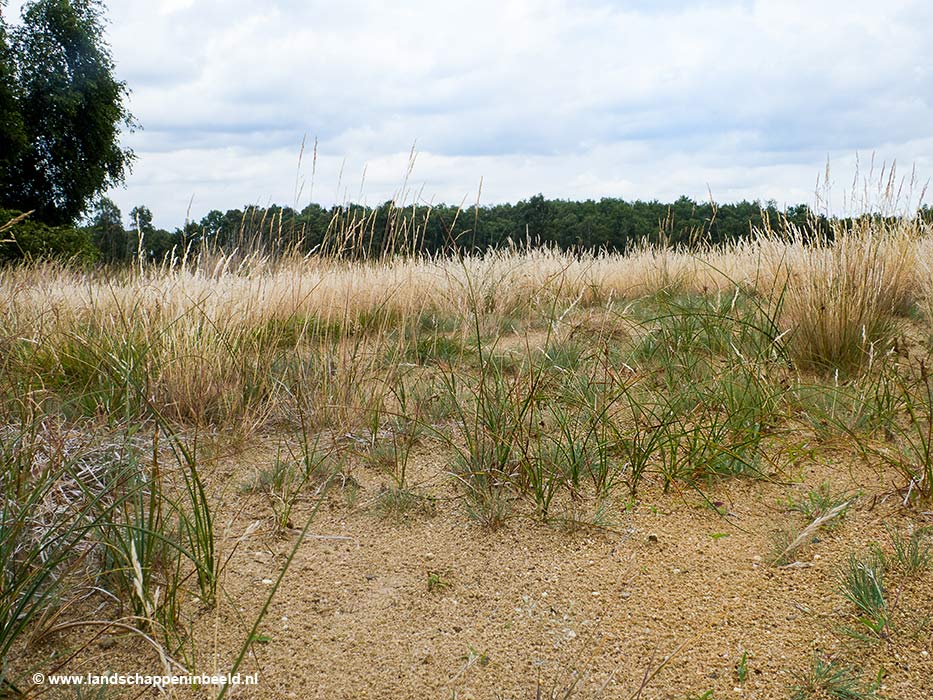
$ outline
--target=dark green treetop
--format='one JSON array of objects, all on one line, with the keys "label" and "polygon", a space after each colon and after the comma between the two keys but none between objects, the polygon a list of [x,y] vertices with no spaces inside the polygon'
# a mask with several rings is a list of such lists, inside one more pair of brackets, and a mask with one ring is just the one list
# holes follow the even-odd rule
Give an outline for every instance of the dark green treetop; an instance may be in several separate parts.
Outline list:
[{"label": "dark green treetop", "polygon": [[[134,123],[125,103],[129,93],[124,83],[115,79],[113,61],[105,39],[103,10],[100,0],[32,0],[23,7],[23,25],[8,29],[8,47],[0,57],[0,117],[11,115],[0,124],[0,139],[7,138],[13,146],[0,162],[0,206],[21,211],[35,210],[35,219],[53,225],[72,224],[85,213],[97,195],[107,188],[123,181],[134,157],[131,151],[122,147],[119,140],[121,127],[133,128]],[[23,139],[17,136],[21,124]]]}]

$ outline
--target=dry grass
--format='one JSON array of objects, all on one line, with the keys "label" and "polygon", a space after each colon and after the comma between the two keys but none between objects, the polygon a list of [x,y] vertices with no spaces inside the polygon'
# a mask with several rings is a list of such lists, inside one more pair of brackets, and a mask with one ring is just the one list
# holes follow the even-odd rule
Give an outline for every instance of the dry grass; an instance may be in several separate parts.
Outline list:
[{"label": "dry grass", "polygon": [[232,258],[199,257],[173,269],[143,268],[109,276],[45,264],[4,270],[0,275],[0,347],[39,347],[47,367],[32,367],[41,382],[43,369],[91,375],[112,370],[112,362],[137,363],[155,400],[181,421],[209,422],[269,409],[278,391],[267,360],[278,350],[328,346],[330,367],[320,378],[332,381],[343,363],[355,362],[354,373],[365,372],[359,363],[380,353],[372,345],[364,352],[357,338],[396,338],[426,318],[463,320],[474,311],[486,318],[527,318],[578,306],[605,305],[666,289],[687,293],[729,292],[737,285],[764,297],[782,332],[786,333],[790,355],[803,368],[855,371],[890,337],[897,317],[919,300],[931,305],[933,286],[929,265],[931,239],[914,221],[898,221],[892,224],[862,222],[851,231],[838,231],[835,241],[805,243],[802,235],[783,241],[764,232],[754,240],[696,253],[644,247],[629,255],[592,254],[572,255],[551,250],[505,251],[463,259],[397,259],[351,263],[312,257],[277,259],[249,256],[235,264]]},{"label": "dry grass", "polygon": [[787,247],[785,254],[786,281],[782,319],[793,332],[790,344],[792,354],[799,365],[810,368],[849,371],[857,370],[885,347],[877,347],[892,337],[897,317],[905,315],[919,299],[923,286],[929,284],[928,272],[921,263],[921,232],[912,222],[898,221],[892,224],[874,224],[868,220],[858,222],[853,230],[840,230],[834,241],[804,245],[797,241]]}]

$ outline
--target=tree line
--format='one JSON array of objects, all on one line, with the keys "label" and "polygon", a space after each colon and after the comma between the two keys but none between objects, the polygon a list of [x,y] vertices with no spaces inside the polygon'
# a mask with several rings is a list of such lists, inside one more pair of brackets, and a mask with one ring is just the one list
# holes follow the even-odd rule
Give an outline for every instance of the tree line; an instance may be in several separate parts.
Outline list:
[{"label": "tree line", "polygon": [[111,199],[98,199],[88,222],[70,232],[71,242],[63,252],[116,263],[142,258],[156,262],[206,248],[223,253],[238,251],[325,253],[350,257],[377,257],[394,253],[479,252],[514,245],[547,245],[570,251],[597,250],[624,252],[644,243],[686,246],[740,240],[765,227],[780,231],[824,221],[805,205],[779,210],[774,202],[741,202],[716,205],[683,197],[672,203],[611,198],[581,201],[549,199],[540,194],[513,204],[497,204],[462,209],[448,205],[401,207],[390,201],[374,207],[352,204],[326,208],[312,203],[300,210],[279,206],[213,210],[200,219],[170,231],[154,227],[151,209],[137,205],[125,218]]},{"label": "tree line", "polygon": [[[158,263],[207,249],[220,253],[320,253],[350,258],[371,258],[394,254],[477,253],[510,246],[545,245],[568,251],[626,252],[644,244],[691,248],[742,240],[764,229],[783,235],[801,234],[807,237],[831,237],[834,224],[851,225],[852,219],[832,220],[803,204],[781,209],[773,202],[744,201],[720,204],[696,201],[684,196],[671,203],[614,198],[580,201],[549,199],[540,194],[516,203],[488,205],[462,209],[449,205],[401,207],[390,201],[374,207],[355,204],[327,207],[312,203],[300,210],[285,206],[251,207],[212,212],[171,231],[154,226],[152,210],[141,204],[125,215],[111,199],[99,198],[81,226],[54,226],[28,218],[10,229],[15,239],[0,243],[0,259],[58,257],[117,264],[141,259]],[[14,218],[19,212],[0,208],[0,224]],[[933,208],[923,207],[918,214],[928,223],[933,224]]]}]

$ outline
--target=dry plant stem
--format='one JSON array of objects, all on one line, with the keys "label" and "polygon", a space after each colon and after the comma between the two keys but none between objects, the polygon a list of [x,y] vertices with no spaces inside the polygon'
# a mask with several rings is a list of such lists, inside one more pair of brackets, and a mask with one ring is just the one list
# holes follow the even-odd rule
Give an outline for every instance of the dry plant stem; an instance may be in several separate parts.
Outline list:
[{"label": "dry plant stem", "polygon": [[[142,639],[152,647],[159,655],[160,659],[167,669],[172,667],[182,673],[189,673],[188,669],[168,655],[164,647],[150,636],[138,628],[130,624],[118,621],[94,620],[83,620],[74,622],[58,624],[48,630],[47,635],[71,629],[87,627],[102,627],[100,635],[111,629],[119,629],[129,632]],[[52,673],[62,668],[75,654],[58,664]]]},{"label": "dry plant stem", "polygon": [[819,529],[846,511],[850,505],[854,502],[854,498],[837,505],[825,513],[817,517],[798,534],[795,538],[779,555],[775,557],[774,562],[777,565],[785,561],[787,557],[792,555],[796,550],[811,539]]},{"label": "dry plant stem", "polygon": [[656,666],[652,668],[652,663],[654,659],[654,651],[650,658],[643,677],[638,687],[632,694],[628,696],[627,700],[639,700],[643,693],[650,683],[666,666],[671,660],[691,642],[695,639],[695,636],[683,641],[668,655]]}]

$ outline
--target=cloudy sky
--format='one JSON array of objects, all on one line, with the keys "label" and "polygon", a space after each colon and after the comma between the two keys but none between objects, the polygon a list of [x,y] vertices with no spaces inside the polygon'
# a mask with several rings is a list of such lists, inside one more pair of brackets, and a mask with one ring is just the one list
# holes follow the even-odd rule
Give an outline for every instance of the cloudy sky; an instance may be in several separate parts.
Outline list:
[{"label": "cloudy sky", "polygon": [[[365,0],[109,0],[109,35],[118,75],[132,89],[131,110],[144,128],[124,138],[139,156],[125,187],[110,194],[125,211],[140,203],[152,207],[157,225],[169,228],[183,223],[190,203],[191,216],[249,204],[363,201],[373,204],[398,195],[405,187],[411,150],[417,155],[403,197],[431,202],[475,202],[481,177],[483,203],[514,201],[539,193],[555,198],[617,197],[671,200],[682,194],[728,202],[742,198],[814,203],[815,184],[830,159],[834,209],[851,186],[857,154],[863,176],[874,153],[877,168],[896,159],[902,174],[915,165],[921,181],[933,174],[933,41],[933,2],[888,0],[658,1],[476,0],[384,3]],[[317,139],[318,158],[313,174],[311,149]],[[308,141],[300,168],[301,142]]]}]

